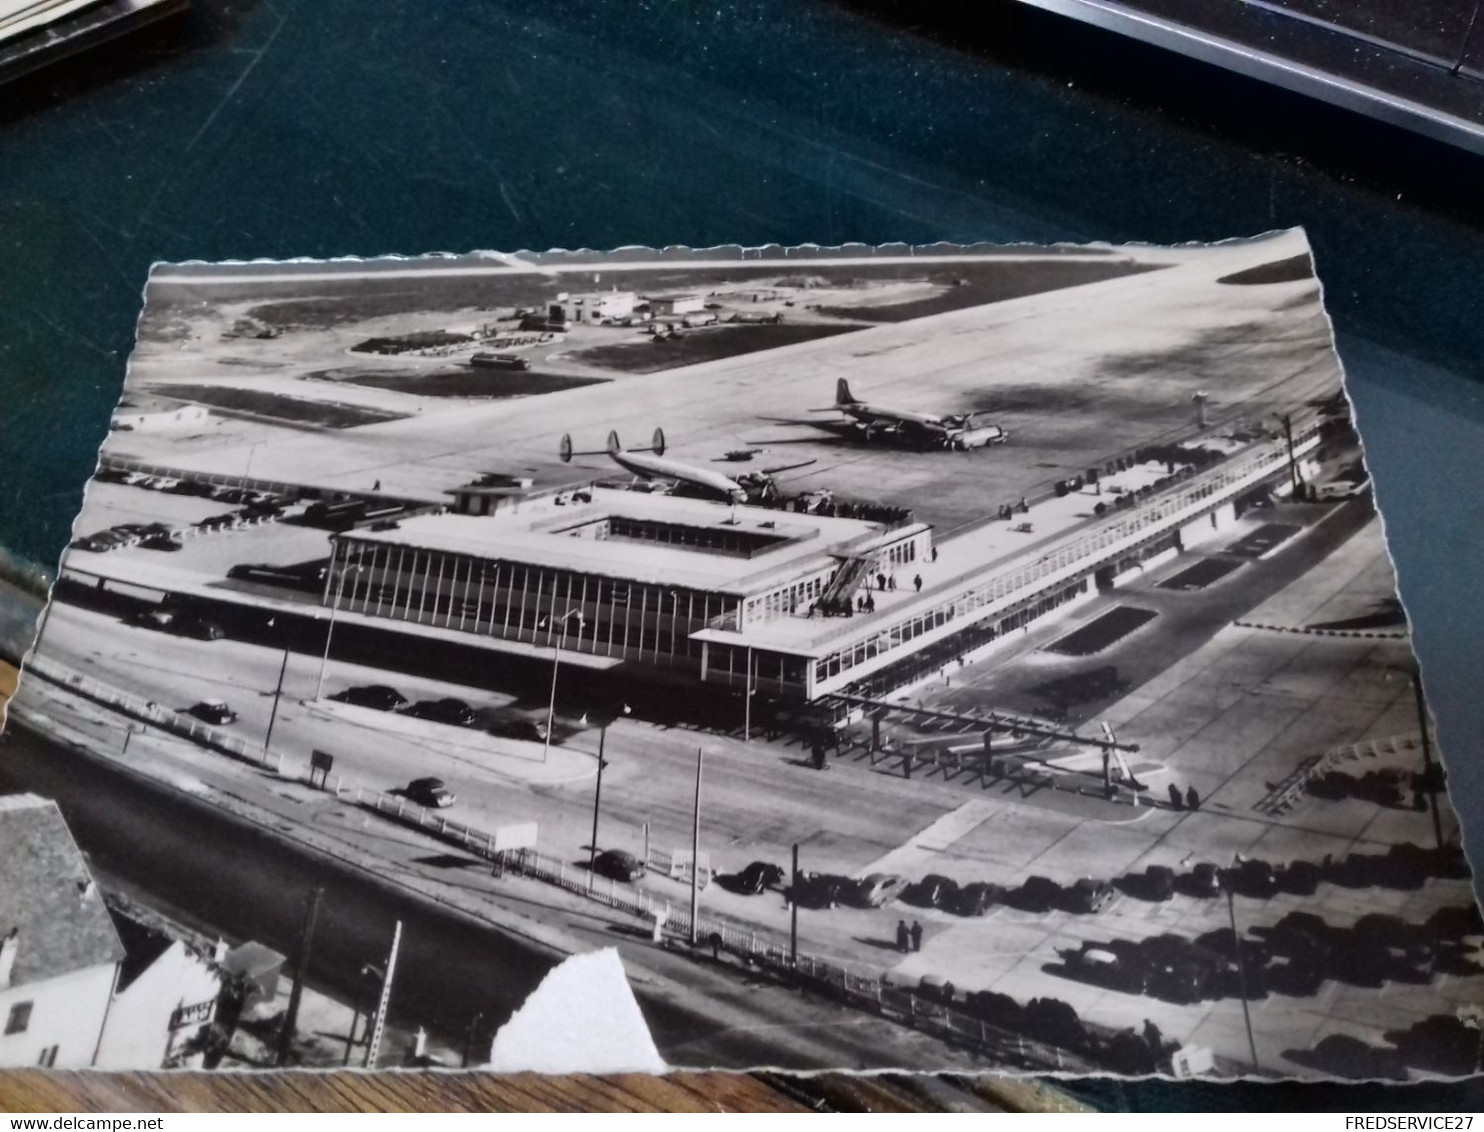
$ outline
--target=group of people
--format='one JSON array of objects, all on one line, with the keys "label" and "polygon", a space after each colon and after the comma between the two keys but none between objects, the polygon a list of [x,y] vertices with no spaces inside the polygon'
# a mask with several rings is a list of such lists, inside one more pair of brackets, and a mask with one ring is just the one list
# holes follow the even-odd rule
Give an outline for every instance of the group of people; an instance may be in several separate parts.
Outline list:
[{"label": "group of people", "polygon": [[1178,810],[1185,810],[1194,811],[1198,810],[1201,802],[1199,795],[1194,786],[1189,786],[1183,795],[1177,785],[1171,783],[1168,787],[1171,808]]},{"label": "group of people", "polygon": [[909,928],[904,919],[899,921],[896,932],[896,939],[897,949],[903,953],[920,951],[923,933],[923,929],[920,923],[915,920]]},{"label": "group of people", "polygon": [[998,509],[997,515],[1000,520],[1009,520],[1018,512],[1023,514],[1029,511],[1028,501],[1023,496],[1017,504],[1003,504]]}]

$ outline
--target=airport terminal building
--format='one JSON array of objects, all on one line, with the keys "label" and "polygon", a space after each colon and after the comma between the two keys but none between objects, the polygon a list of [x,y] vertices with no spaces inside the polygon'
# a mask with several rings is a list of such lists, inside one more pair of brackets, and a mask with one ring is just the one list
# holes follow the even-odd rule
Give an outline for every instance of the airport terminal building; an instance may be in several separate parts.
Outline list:
[{"label": "airport terminal building", "polygon": [[1318,445],[1318,422],[1296,431],[1292,452],[1281,441],[1256,443],[1203,471],[1155,463],[1119,473],[1124,485],[1038,506],[1037,525],[994,520],[935,545],[931,527],[910,520],[878,521],[762,508],[594,486],[524,497],[517,505],[489,508],[470,494],[458,513],[430,514],[337,535],[322,600],[340,610],[503,641],[585,654],[599,667],[662,671],[713,684],[744,686],[750,669],[755,689],[805,701],[844,690],[884,694],[915,679],[925,659],[978,649],[1003,635],[1115,585],[1156,557],[1173,554],[1229,525],[1252,490],[1287,478],[1291,461]]}]

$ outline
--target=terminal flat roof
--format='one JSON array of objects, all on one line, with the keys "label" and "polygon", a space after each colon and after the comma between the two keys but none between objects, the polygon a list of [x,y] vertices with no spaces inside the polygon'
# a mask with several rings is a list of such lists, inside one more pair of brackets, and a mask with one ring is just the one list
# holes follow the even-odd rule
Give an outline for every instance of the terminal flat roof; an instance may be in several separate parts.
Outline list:
[{"label": "terminal flat roof", "polygon": [[[449,514],[426,515],[400,521],[396,529],[349,531],[345,538],[501,560],[637,582],[746,596],[783,580],[832,564],[831,552],[841,555],[881,534],[882,525],[866,521],[730,505],[680,497],[594,488],[591,501],[526,507],[515,513],[480,516]],[[600,521],[611,516],[768,535],[784,540],[749,557],[712,553],[679,545],[579,537],[557,529]]]}]

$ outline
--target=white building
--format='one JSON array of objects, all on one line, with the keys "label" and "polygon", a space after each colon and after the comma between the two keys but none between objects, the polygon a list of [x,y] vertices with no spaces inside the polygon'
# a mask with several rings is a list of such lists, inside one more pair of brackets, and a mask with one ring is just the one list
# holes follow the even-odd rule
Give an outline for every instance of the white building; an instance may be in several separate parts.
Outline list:
[{"label": "white building", "polygon": [[573,293],[561,293],[549,304],[548,317],[551,322],[578,323],[627,318],[633,314],[636,298],[633,292],[612,290],[607,292]]},{"label": "white building", "polygon": [[200,1068],[201,1054],[199,1038],[215,1019],[223,978],[214,956],[201,946],[192,946],[149,919],[115,908],[114,920],[127,950],[95,1065],[104,1069]]},{"label": "white building", "polygon": [[30,794],[0,796],[0,941],[0,1067],[82,1068],[96,1065],[124,948],[78,848],[56,804]]},{"label": "white building", "polygon": [[648,305],[652,317],[660,317],[677,316],[701,312],[705,309],[704,296],[692,293],[643,296]]}]

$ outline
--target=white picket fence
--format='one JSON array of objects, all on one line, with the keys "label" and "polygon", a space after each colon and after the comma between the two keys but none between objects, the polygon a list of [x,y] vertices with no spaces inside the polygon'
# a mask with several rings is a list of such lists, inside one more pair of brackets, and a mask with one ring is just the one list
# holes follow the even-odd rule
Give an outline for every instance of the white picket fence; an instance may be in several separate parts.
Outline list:
[{"label": "white picket fence", "polygon": [[208,724],[186,713],[173,710],[141,696],[121,690],[78,672],[49,658],[33,654],[24,663],[23,676],[41,678],[149,724],[278,774],[283,774],[282,755],[265,751],[261,745],[250,743],[217,727]]}]

